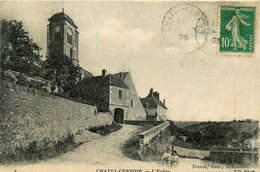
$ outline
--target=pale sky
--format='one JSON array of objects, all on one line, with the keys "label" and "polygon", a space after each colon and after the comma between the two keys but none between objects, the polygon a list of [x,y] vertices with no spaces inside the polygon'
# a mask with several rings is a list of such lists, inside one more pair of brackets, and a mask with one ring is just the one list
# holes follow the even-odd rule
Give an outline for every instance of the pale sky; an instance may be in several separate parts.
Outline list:
[{"label": "pale sky", "polygon": [[[79,58],[80,66],[91,72],[95,75],[100,75],[103,68],[107,69],[110,73],[114,73],[122,71],[130,71],[133,77],[138,92],[140,97],[144,97],[148,94],[151,87],[160,93],[161,100],[166,99],[166,105],[168,108],[168,118],[175,120],[195,120],[199,121],[204,120],[223,120],[244,119],[248,118],[259,119],[260,107],[260,69],[259,54],[257,50],[254,57],[218,55],[215,45],[209,45],[191,54],[182,54],[186,47],[181,46],[178,44],[170,46],[165,43],[162,34],[162,20],[168,10],[176,5],[181,4],[177,2],[102,2],[63,2],[40,2],[0,2],[0,18],[22,20],[30,35],[42,48],[41,54],[45,56],[46,52],[48,18],[61,11],[63,5],[65,9],[65,13],[70,16],[78,27],[79,35]],[[217,16],[217,3],[210,4],[202,3],[195,5],[214,21],[218,21]],[[259,34],[256,41],[258,41],[257,48],[259,51]],[[186,48],[190,48],[191,44]]]}]

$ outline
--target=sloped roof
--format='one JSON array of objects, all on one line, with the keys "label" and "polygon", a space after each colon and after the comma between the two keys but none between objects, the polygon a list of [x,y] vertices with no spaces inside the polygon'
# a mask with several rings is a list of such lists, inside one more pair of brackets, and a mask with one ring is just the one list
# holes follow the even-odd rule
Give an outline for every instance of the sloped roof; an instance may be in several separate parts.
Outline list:
[{"label": "sloped roof", "polygon": [[166,109],[168,108],[159,100],[157,100],[155,99],[159,105]]},{"label": "sloped roof", "polygon": [[58,13],[54,14],[51,18],[48,19],[49,21],[62,20],[60,19],[68,21],[71,25],[77,29],[78,28],[74,22],[68,15],[63,12]]},{"label": "sloped roof", "polygon": [[104,77],[100,76],[94,76],[92,77],[88,77],[83,79],[82,82],[84,85],[92,85],[97,87],[101,84],[104,79]]},{"label": "sloped roof", "polygon": [[83,68],[80,69],[80,70],[83,76],[83,78],[92,77],[93,77],[93,74],[92,73],[88,71]]},{"label": "sloped roof", "polygon": [[121,77],[120,75],[122,75],[122,77],[123,78],[120,78],[124,80],[129,72],[121,72],[113,74],[116,75],[120,77]]},{"label": "sloped roof", "polygon": [[143,98],[140,98],[141,101],[144,107],[147,107],[148,104],[148,108],[157,108],[157,105],[159,105],[165,109],[167,109],[167,108],[159,99],[155,98],[155,96],[151,94],[155,94],[153,93],[149,93],[147,97]]},{"label": "sloped roof", "polygon": [[104,79],[100,85],[99,86],[111,85],[123,88],[125,88],[129,89],[129,88],[124,82],[118,75],[110,74],[108,74]]},{"label": "sloped roof", "polygon": [[92,77],[84,78],[82,82],[87,85],[92,85],[98,87],[109,85],[117,86],[118,87],[125,88],[129,89],[129,88],[119,76],[111,74],[106,75],[105,77],[101,76],[96,76]]}]

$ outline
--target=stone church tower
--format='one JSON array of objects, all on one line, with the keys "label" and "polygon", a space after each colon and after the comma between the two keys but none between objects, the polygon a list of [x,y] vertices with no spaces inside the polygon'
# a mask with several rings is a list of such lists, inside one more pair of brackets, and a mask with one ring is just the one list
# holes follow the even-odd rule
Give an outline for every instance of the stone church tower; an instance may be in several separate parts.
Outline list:
[{"label": "stone church tower", "polygon": [[77,27],[73,21],[68,15],[64,13],[64,9],[63,8],[61,13],[54,14],[51,18],[48,19],[49,23],[47,27],[47,55],[49,55],[51,47],[52,49],[53,47],[51,46],[60,47],[58,51],[62,51],[62,54],[68,56],[76,67],[79,63],[78,56],[78,38],[79,32],[77,31]]}]

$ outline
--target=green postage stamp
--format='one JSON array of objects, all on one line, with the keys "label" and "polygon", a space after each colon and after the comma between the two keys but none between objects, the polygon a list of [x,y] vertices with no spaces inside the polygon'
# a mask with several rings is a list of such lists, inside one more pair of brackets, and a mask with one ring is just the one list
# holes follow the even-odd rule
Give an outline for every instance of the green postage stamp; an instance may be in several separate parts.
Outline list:
[{"label": "green postage stamp", "polygon": [[245,54],[253,54],[255,49],[254,45],[255,39],[254,31],[255,25],[255,7],[250,7],[228,6],[220,6],[220,37],[219,52],[222,53]]}]

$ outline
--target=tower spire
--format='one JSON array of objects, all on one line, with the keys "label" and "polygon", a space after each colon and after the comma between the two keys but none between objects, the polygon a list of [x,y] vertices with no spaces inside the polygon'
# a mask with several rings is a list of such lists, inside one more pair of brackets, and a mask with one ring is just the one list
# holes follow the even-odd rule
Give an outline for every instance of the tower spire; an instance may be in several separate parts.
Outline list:
[{"label": "tower spire", "polygon": [[62,0],[62,13],[64,13],[64,2]]}]

